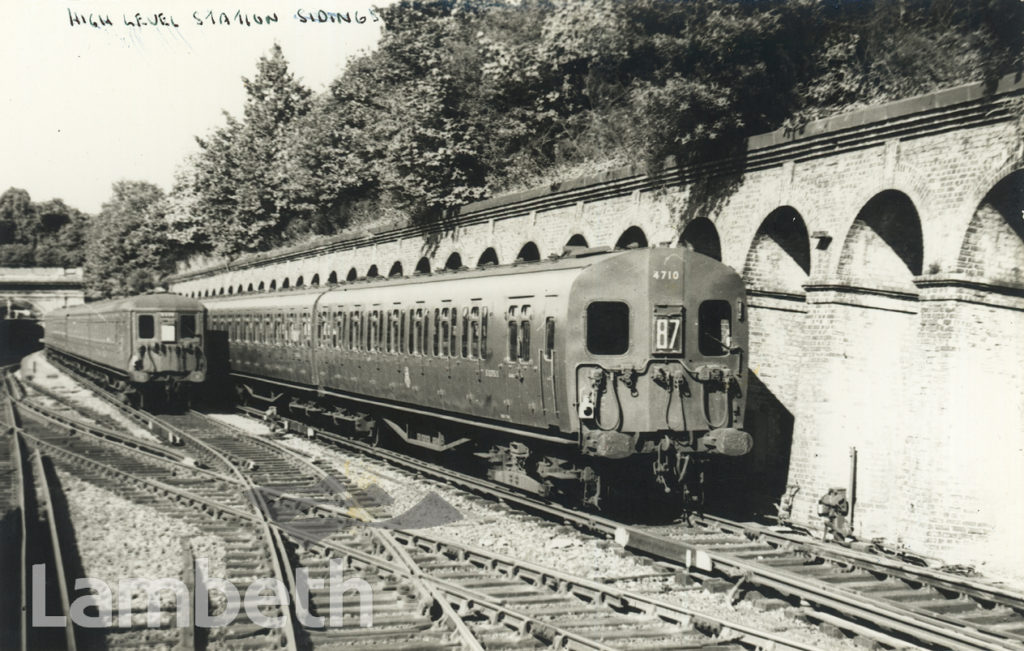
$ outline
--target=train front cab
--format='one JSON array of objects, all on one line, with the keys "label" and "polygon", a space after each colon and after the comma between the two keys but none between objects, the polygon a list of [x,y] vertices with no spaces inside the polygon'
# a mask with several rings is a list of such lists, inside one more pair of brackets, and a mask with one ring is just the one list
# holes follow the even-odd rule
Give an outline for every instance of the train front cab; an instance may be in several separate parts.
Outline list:
[{"label": "train front cab", "polygon": [[[744,455],[751,449],[752,439],[742,428],[746,388],[747,330],[743,281],[728,267],[710,258],[682,249],[650,249],[647,256],[616,256],[593,266],[580,276],[572,293],[580,302],[570,306],[570,314],[582,315],[572,321],[570,359],[577,360],[570,371],[574,383],[581,452],[585,455],[607,459],[639,458],[651,470],[650,476],[667,491],[682,493],[689,502],[701,501],[699,461],[706,454]],[[643,276],[647,282],[637,283],[637,276]]]},{"label": "train front cab", "polygon": [[186,390],[187,385],[203,383],[206,375],[206,361],[203,343],[203,310],[189,311],[158,309],[135,309],[131,312],[132,348],[128,364],[128,371],[131,382],[137,385],[158,385],[170,397]]}]

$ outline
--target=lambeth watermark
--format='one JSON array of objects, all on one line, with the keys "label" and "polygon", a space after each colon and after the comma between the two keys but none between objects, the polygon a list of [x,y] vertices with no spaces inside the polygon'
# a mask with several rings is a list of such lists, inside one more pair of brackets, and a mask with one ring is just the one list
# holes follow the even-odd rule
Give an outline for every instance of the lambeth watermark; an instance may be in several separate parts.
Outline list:
[{"label": "lambeth watermark", "polygon": [[[93,578],[77,578],[74,590],[92,590],[91,594],[79,596],[71,603],[68,616],[75,625],[84,628],[131,628],[134,623],[132,605],[142,593],[147,599],[146,626],[152,628],[160,628],[165,620],[161,596],[169,594],[175,598],[175,627],[215,628],[232,624],[242,611],[254,625],[272,629],[284,627],[291,604],[299,624],[311,628],[342,627],[344,620],[345,593],[354,592],[358,597],[358,625],[367,628],[373,626],[373,590],[368,582],[358,577],[344,578],[341,560],[330,559],[328,578],[310,578],[305,568],[298,568],[294,575],[295,599],[292,604],[286,586],[278,579],[262,578],[249,583],[243,595],[233,583],[218,577],[210,577],[208,559],[196,558],[194,565],[194,595],[190,592],[185,582],[175,578],[145,579],[120,579],[117,584],[117,609],[115,614],[113,588],[105,581]],[[31,621],[34,627],[66,627],[67,616],[46,614],[46,566],[38,564],[32,566],[32,588]],[[311,590],[322,591],[326,586],[328,601],[326,608],[327,617],[313,615],[310,611],[309,595]],[[219,593],[217,613],[212,614],[210,593]],[[267,615],[266,610],[276,610],[279,615]]]}]

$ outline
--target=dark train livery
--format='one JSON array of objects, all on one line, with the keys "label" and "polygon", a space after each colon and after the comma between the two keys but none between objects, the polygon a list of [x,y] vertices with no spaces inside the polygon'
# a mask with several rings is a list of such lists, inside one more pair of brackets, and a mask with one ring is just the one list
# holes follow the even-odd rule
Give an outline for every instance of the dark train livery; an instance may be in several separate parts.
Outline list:
[{"label": "dark train livery", "polygon": [[175,294],[154,293],[128,298],[94,302],[49,312],[43,316],[44,342],[49,354],[120,394],[136,405],[144,406],[159,401],[176,403],[189,400],[191,386],[205,382],[206,360],[204,345],[205,309],[198,301]]},{"label": "dark train livery", "polygon": [[283,292],[208,300],[210,337],[227,347],[228,364],[242,398],[272,402],[278,410],[305,411],[367,436],[395,435],[409,443],[440,452],[469,452],[487,463],[490,477],[541,494],[570,494],[597,507],[614,483],[645,484],[680,494],[686,505],[700,500],[701,461],[707,452],[738,456],[749,451],[752,439],[742,428],[746,386],[747,330],[744,287],[737,273],[711,258],[678,247],[612,252],[578,251],[557,260]]}]

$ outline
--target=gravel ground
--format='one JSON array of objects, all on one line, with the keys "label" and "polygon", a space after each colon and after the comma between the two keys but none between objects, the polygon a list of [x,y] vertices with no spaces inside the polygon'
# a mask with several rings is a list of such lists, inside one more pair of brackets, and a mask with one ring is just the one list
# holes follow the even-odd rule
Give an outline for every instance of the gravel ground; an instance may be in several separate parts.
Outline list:
[{"label": "gravel ground", "polygon": [[[623,588],[645,593],[705,614],[779,634],[818,648],[842,651],[863,649],[851,640],[832,637],[819,627],[796,620],[788,610],[765,611],[746,601],[731,606],[725,595],[684,588],[671,579],[651,578],[627,579],[651,574],[659,571],[652,564],[621,549],[613,543],[586,536],[569,527],[555,525],[532,515],[513,511],[504,506],[437,482],[416,478],[383,463],[363,459],[296,436],[286,436],[281,443],[307,456],[310,460],[328,462],[336,473],[343,473],[362,487],[376,486],[393,498],[392,515],[397,515],[410,508],[432,491],[459,511],[464,518],[456,523],[423,530],[426,535],[455,542],[484,548],[490,551],[599,581],[605,580]],[[245,429],[261,425],[250,422]]]},{"label": "gravel ground", "polygon": [[128,420],[109,404],[81,385],[67,374],[50,364],[41,351],[24,358],[20,372],[21,378],[33,381],[41,386],[66,398],[74,404],[114,420],[124,431],[149,442],[160,443],[158,437]]},{"label": "gravel ground", "polygon": [[[104,488],[99,487],[63,470],[58,470],[57,474],[66,497],[84,575],[105,581],[114,590],[116,609],[118,580],[139,579],[183,578],[185,567],[183,544],[189,544],[194,558],[210,558],[211,576],[223,576],[225,547],[223,540],[217,536],[203,533],[192,523],[170,516],[155,508],[132,502]],[[132,591],[132,611],[145,610],[145,591],[137,588]],[[161,593],[161,605],[166,606],[173,604],[173,595],[166,591]]]}]

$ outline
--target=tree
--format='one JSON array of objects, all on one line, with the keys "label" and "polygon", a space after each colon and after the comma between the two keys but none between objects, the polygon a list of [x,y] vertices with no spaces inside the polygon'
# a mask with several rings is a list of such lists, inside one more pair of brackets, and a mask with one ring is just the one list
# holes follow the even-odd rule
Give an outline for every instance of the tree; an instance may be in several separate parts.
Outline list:
[{"label": "tree", "polygon": [[280,236],[291,220],[302,215],[304,211],[290,204],[282,154],[285,150],[285,136],[290,122],[309,111],[311,93],[289,71],[281,48],[275,44],[268,55],[260,58],[257,64],[257,74],[251,79],[243,79],[247,95],[243,121],[226,114],[226,126],[218,129],[208,138],[197,138],[201,150],[195,161],[193,173],[174,192],[194,195],[188,203],[198,213],[206,228],[206,237],[216,252],[233,256],[246,251],[264,250],[280,243]]},{"label": "tree", "polygon": [[168,237],[168,226],[165,218],[167,207],[164,192],[154,184],[142,181],[118,181],[113,184],[111,198],[103,204],[100,214],[90,223],[85,260],[85,272],[87,288],[92,295],[103,297],[131,295],[147,291],[155,287],[160,278],[173,270],[176,251]]}]

